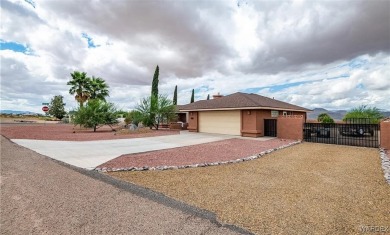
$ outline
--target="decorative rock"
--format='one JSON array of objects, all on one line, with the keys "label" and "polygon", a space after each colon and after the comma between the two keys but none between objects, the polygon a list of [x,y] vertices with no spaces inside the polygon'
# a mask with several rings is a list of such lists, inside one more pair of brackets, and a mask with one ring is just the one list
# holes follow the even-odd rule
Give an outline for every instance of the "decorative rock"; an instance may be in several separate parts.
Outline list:
[{"label": "decorative rock", "polygon": [[135,131],[139,128],[134,124],[130,124],[129,126],[129,130],[131,131]]},{"label": "decorative rock", "polygon": [[380,155],[382,166],[382,168],[384,172],[384,177],[386,180],[389,185],[390,183],[390,159],[388,155],[387,155],[385,150],[384,149],[380,149]]}]

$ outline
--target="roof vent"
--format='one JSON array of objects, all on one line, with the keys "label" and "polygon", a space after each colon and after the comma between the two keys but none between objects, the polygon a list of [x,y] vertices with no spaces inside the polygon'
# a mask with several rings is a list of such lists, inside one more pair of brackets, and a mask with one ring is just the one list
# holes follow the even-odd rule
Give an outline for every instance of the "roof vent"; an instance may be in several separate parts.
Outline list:
[{"label": "roof vent", "polygon": [[218,94],[217,95],[213,95],[213,99],[215,99],[223,97],[223,95],[221,95],[218,91]]}]

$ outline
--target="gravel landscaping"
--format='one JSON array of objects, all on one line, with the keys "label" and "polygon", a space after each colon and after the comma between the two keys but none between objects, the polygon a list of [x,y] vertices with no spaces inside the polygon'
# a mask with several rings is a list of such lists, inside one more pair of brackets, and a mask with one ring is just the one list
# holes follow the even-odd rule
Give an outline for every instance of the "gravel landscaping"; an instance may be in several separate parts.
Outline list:
[{"label": "gravel landscaping", "polygon": [[49,140],[78,141],[104,140],[117,139],[137,138],[158,136],[179,134],[179,131],[162,129],[157,131],[146,128],[138,132],[124,132],[118,131],[116,132],[112,131],[110,127],[105,127],[99,128],[96,133],[91,129],[82,129],[73,125],[69,124],[35,124],[31,125],[3,124],[0,127],[0,134],[5,136],[10,139],[26,139]]},{"label": "gravel landscaping", "polygon": [[[109,175],[147,187],[193,205],[215,212],[221,222],[237,225],[258,234],[352,234],[361,233],[364,226],[390,226],[390,187],[384,178],[378,149],[308,143],[305,143],[276,151],[261,158],[236,164],[230,164],[208,167],[184,169],[169,171],[124,171],[108,173]],[[216,155],[221,151],[227,152],[231,150],[222,148],[213,148]]]},{"label": "gravel landscaping", "polygon": [[217,165],[240,162],[255,159],[277,149],[287,147],[293,144],[299,143],[292,140],[287,140],[273,139],[265,141],[242,139],[234,138],[236,139],[231,139],[202,144],[170,149],[135,154],[123,155],[105,163],[97,167],[96,170],[103,171],[138,170],[156,170],[177,169],[191,167],[202,167],[212,165]]}]

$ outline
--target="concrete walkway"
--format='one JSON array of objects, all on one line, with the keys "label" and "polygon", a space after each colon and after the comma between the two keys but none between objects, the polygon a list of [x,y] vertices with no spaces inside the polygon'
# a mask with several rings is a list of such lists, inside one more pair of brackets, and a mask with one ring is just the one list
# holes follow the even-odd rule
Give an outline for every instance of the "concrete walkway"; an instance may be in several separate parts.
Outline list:
[{"label": "concrete walkway", "polygon": [[244,231],[232,226],[224,226],[218,223],[215,217],[212,213],[178,202],[163,195],[135,185],[119,181],[94,171],[89,171],[59,164],[45,157],[13,143],[1,136],[1,177],[0,183],[1,187],[0,220],[1,234],[201,234],[208,235],[215,234],[234,235]]},{"label": "concrete walkway", "polygon": [[[243,138],[235,136],[200,133],[181,132],[181,135],[173,135],[142,138],[106,140],[92,141],[58,141],[40,140],[18,139],[12,139],[12,141],[20,145],[35,151],[36,152],[49,157],[69,164],[75,166],[91,170],[104,163],[121,155],[173,148],[199,144],[234,138]],[[265,138],[261,140],[268,140]]]}]

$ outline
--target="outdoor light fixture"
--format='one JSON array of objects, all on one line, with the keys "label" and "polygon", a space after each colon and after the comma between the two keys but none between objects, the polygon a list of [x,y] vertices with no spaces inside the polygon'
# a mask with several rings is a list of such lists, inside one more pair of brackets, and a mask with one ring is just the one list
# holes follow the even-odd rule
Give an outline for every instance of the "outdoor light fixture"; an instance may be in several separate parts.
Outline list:
[{"label": "outdoor light fixture", "polygon": [[246,112],[248,113],[246,114],[251,115],[251,111],[250,110]]}]

